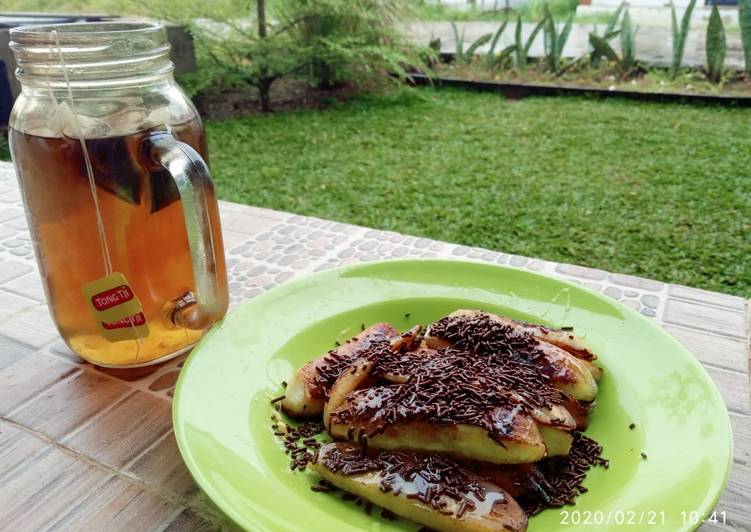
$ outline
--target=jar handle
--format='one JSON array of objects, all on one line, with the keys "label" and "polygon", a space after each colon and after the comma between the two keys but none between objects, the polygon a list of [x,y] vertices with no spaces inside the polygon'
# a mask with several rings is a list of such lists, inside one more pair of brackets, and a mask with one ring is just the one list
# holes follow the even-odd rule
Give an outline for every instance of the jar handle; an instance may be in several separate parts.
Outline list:
[{"label": "jar handle", "polygon": [[210,173],[206,163],[197,151],[187,144],[178,140],[169,133],[155,133],[146,139],[147,155],[152,163],[166,170],[172,178],[177,188],[181,202],[191,258],[195,287],[195,296],[180,299],[172,314],[172,320],[176,325],[195,330],[204,329],[222,317],[226,309],[226,297],[221,296],[223,292],[217,270],[217,252],[223,253],[221,246],[215,245],[209,208],[209,200],[213,200],[213,185]]}]

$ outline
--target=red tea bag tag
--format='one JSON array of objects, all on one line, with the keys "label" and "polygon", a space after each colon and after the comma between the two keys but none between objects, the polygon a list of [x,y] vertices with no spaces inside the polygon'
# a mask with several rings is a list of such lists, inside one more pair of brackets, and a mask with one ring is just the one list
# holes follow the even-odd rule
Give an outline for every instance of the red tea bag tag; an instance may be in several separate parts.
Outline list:
[{"label": "red tea bag tag", "polygon": [[83,286],[83,294],[104,338],[111,342],[144,338],[149,335],[149,330],[141,304],[123,274],[119,272],[115,272],[91,282]]}]

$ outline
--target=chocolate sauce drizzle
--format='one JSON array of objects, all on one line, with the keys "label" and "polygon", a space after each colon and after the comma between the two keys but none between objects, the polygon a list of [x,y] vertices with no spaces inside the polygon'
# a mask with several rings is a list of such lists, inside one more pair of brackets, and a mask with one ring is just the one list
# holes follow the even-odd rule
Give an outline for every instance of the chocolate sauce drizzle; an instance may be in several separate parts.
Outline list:
[{"label": "chocolate sauce drizzle", "polygon": [[[470,493],[480,501],[485,501],[482,467],[462,465],[445,456],[368,449],[368,440],[396,423],[419,420],[434,424],[470,424],[482,427],[495,439],[512,434],[514,415],[563,403],[570,398],[553,386],[551,379],[554,375],[536,338],[531,334],[495,321],[487,314],[479,313],[469,316],[446,317],[431,325],[430,334],[452,343],[444,349],[411,351],[393,347],[387,327],[374,327],[355,338],[348,344],[328,353],[325,364],[317,365],[314,382],[320,393],[327,397],[336,379],[358,359],[367,359],[373,362],[371,377],[383,379],[380,385],[354,392],[346,406],[333,413],[335,421],[360,428],[359,447],[338,446],[321,456],[317,453],[320,445],[311,437],[321,431],[321,424],[310,424],[281,435],[290,456],[292,469],[304,469],[308,462],[320,459],[328,469],[348,476],[377,471],[382,474],[381,491],[398,494],[406,481],[417,487],[417,493],[407,495],[443,513],[460,515],[474,509],[475,503],[467,497]],[[586,489],[582,484],[590,467],[598,466],[608,467],[609,462],[601,457],[602,447],[579,432],[573,432],[574,439],[569,456],[546,459],[532,465],[524,483],[528,488],[515,498],[529,516],[548,508],[572,504]],[[447,510],[446,497],[457,502],[455,510]]]},{"label": "chocolate sauce drizzle", "polygon": [[388,333],[386,329],[372,328],[373,330],[354,338],[348,343],[328,352],[325,356],[325,363],[316,366],[316,373],[313,380],[314,391],[327,399],[333,385],[339,376],[357,359],[368,357],[375,357],[382,353],[391,352]]},{"label": "chocolate sauce drizzle", "polygon": [[401,375],[407,379],[403,384],[372,387],[355,393],[347,408],[336,411],[334,415],[338,422],[365,427],[365,436],[373,437],[396,423],[418,420],[436,425],[469,424],[485,428],[491,437],[498,439],[511,434],[516,413],[530,414],[535,408],[549,408],[564,401],[564,395],[552,385],[550,377],[539,362],[539,343],[534,337],[493,321],[485,314],[460,319],[444,318],[431,327],[431,332],[454,342],[449,347],[429,352],[422,351],[401,353],[375,346],[364,354],[376,361],[371,372],[374,376]]},{"label": "chocolate sauce drizzle", "polygon": [[548,379],[554,379],[558,382],[570,382],[570,378],[564,368],[549,361],[549,356],[543,349],[540,341],[532,333],[495,321],[488,313],[478,312],[472,315],[452,316],[445,317],[431,325],[430,332],[432,336],[448,340],[458,348],[476,356],[481,355],[492,356],[497,359],[509,358],[522,365],[526,364],[532,366],[536,372]]},{"label": "chocolate sauce drizzle", "polygon": [[[337,422],[364,427],[366,436],[372,437],[399,423],[418,420],[437,425],[471,424],[484,428],[495,439],[511,434],[516,414],[560,401],[561,395],[527,365],[515,363],[512,359],[503,359],[499,362],[491,362],[487,356],[468,356],[466,352],[450,347],[429,356],[423,356],[420,363],[408,369],[408,380],[402,384],[368,388],[354,393],[347,407],[333,413]],[[376,370],[389,369],[383,364],[378,364]]]},{"label": "chocolate sauce drizzle", "polygon": [[[442,456],[413,454],[394,451],[382,451],[363,454],[359,450],[349,447],[343,449],[337,446],[330,449],[321,459],[324,466],[331,471],[350,476],[371,472],[377,472],[381,474],[380,486],[381,492],[399,494],[408,482],[413,491],[405,495],[409,498],[416,499],[442,513],[459,517],[466,511],[475,510],[475,502],[467,496],[471,494],[481,501],[485,501],[486,491],[481,485],[481,479],[475,474],[461,467],[455,462]],[[456,508],[449,508],[446,498],[457,502]]]}]

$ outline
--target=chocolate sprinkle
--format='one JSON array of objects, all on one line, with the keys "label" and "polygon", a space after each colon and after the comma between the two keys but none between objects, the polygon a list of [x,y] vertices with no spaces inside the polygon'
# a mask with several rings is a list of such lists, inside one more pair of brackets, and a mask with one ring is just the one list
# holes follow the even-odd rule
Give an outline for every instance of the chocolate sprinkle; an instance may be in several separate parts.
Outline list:
[{"label": "chocolate sprinkle", "polygon": [[569,456],[557,457],[541,461],[536,464],[538,474],[535,479],[540,489],[517,498],[519,503],[528,515],[535,515],[548,507],[558,507],[573,504],[578,495],[587,491],[582,484],[590,468],[596,466],[609,467],[609,461],[601,457],[602,447],[593,440],[579,432],[573,432],[574,438]]},{"label": "chocolate sprinkle", "polygon": [[328,352],[325,356],[324,363],[316,365],[316,373],[313,380],[314,388],[310,391],[327,399],[333,385],[339,376],[352,365],[354,361],[365,356],[373,356],[372,353],[377,352],[390,351],[389,332],[387,328],[375,326],[366,333],[354,338],[348,343]]},{"label": "chocolate sprinkle", "polygon": [[368,388],[354,393],[347,407],[333,413],[337,422],[359,426],[371,437],[400,422],[420,420],[437,425],[471,424],[485,428],[492,437],[499,439],[512,433],[515,416],[521,412],[529,414],[536,408],[547,408],[564,402],[566,396],[553,386],[545,365],[539,362],[543,356],[536,338],[493,321],[487,315],[480,314],[469,317],[445,318],[431,326],[431,333],[451,341],[453,345],[437,351],[413,351],[401,353],[374,345],[366,354],[375,360],[371,373],[375,376],[400,375],[408,378],[403,384]]},{"label": "chocolate sprinkle", "polygon": [[513,363],[521,370],[529,374],[537,374],[549,381],[564,382],[571,382],[571,378],[565,366],[553,363],[540,342],[533,334],[498,322],[486,313],[479,312],[471,315],[453,316],[445,317],[430,326],[430,335],[450,341],[457,349],[461,349],[475,356],[485,356],[497,363]]},{"label": "chocolate sprinkle", "polygon": [[[278,424],[275,420],[272,426],[274,433],[282,442],[285,448],[285,453],[290,455],[290,470],[305,470],[308,463],[315,461],[321,444],[313,437],[325,431],[325,429],[322,423],[309,421],[301,424],[296,428],[288,427],[286,431],[277,430]],[[315,491],[324,491],[324,489],[312,489]]]},{"label": "chocolate sprinkle", "polygon": [[[438,425],[470,424],[482,427],[497,439],[511,434],[517,414],[562,401],[561,393],[543,380],[540,375],[525,370],[530,366],[521,367],[503,358],[499,363],[491,362],[485,357],[473,357],[449,347],[439,354],[420,358],[420,364],[408,369],[409,379],[403,384],[368,388],[354,393],[348,405],[333,414],[338,423],[357,425],[365,429],[364,434],[371,437],[398,423],[419,420]],[[387,369],[381,364],[377,364],[377,370]]]},{"label": "chocolate sprinkle", "polygon": [[[381,475],[381,492],[398,494],[406,489],[417,490],[406,494],[438,511],[459,518],[476,507],[470,495],[485,500],[483,467],[462,466],[448,457],[369,449],[368,439],[399,423],[418,420],[437,425],[472,424],[483,428],[496,440],[513,433],[515,416],[573,400],[554,386],[563,376],[550,362],[539,341],[531,334],[495,321],[485,313],[464,316],[446,317],[431,325],[430,336],[450,341],[450,346],[437,350],[412,350],[420,341],[392,343],[396,336],[384,324],[371,327],[345,345],[328,353],[324,363],[316,366],[314,389],[326,399],[336,379],[361,358],[372,362],[371,377],[381,383],[352,393],[344,407],[334,412],[332,420],[349,426],[348,439],[356,436],[361,447],[337,446],[322,455],[323,465],[332,471],[347,475],[378,471]],[[542,460],[523,469],[525,490],[514,496],[528,515],[534,515],[547,508],[573,504],[578,495],[588,490],[582,484],[592,466],[609,467],[609,462],[601,457],[603,447],[579,432],[575,432],[570,455]],[[308,422],[284,431],[273,424],[274,434],[281,439],[290,458],[290,469],[304,470],[308,463],[319,460],[320,443],[313,437],[325,430],[320,422]],[[346,493],[343,498],[354,501],[370,514],[374,504]],[[312,491],[328,492],[337,489],[322,480]],[[392,512],[383,509],[380,514],[386,519],[397,518]],[[446,497],[456,502],[452,510],[447,509]]]}]

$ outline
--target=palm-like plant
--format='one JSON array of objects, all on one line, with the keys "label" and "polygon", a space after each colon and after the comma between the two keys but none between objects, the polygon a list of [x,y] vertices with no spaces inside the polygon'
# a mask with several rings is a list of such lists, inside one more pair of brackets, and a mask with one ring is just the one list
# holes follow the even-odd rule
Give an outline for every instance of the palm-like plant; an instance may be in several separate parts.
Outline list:
[{"label": "palm-like plant", "polygon": [[544,40],[545,60],[548,69],[555,73],[559,73],[562,68],[562,58],[563,50],[570,34],[575,15],[575,11],[571,11],[560,33],[557,30],[554,18],[546,2],[543,12],[543,26]]},{"label": "palm-like plant", "polygon": [[671,18],[672,40],[672,59],[670,73],[671,79],[675,79],[682,63],[685,48],[685,44],[687,39],[691,16],[696,4],[696,0],[690,0],[681,20],[680,27],[678,24],[675,6],[671,1]]},{"label": "palm-like plant", "polygon": [[744,55],[744,60],[745,66],[744,70],[747,75],[751,74],[751,0],[738,0],[738,5],[739,13],[738,13],[742,44]]},{"label": "palm-like plant", "polygon": [[623,10],[627,4],[623,1],[609,19],[604,31],[601,36],[594,32],[589,33],[589,41],[592,48],[590,55],[590,65],[595,68],[598,68],[603,55],[600,51],[603,47],[600,41],[604,41],[606,44],[620,33],[616,28]]},{"label": "palm-like plant", "polygon": [[[599,65],[599,58],[603,57],[612,63],[616,64],[623,77],[628,76],[638,64],[635,57],[636,43],[636,35],[638,28],[633,27],[628,9],[625,7],[620,29],[618,30],[610,29],[604,36],[600,36],[595,33],[589,33],[589,42],[593,49],[592,54],[597,56]],[[619,34],[621,38],[621,56],[619,57],[617,53],[613,48],[608,41]]]},{"label": "palm-like plant", "polygon": [[712,82],[717,83],[721,80],[724,68],[724,62],[726,47],[726,42],[724,26],[718,9],[715,4],[712,9],[707,28],[706,43],[707,75]]},{"label": "palm-like plant", "polygon": [[528,37],[526,41],[522,41],[522,23],[521,16],[517,14],[517,18],[515,32],[515,42],[513,46],[513,59],[514,67],[519,70],[526,70],[529,55],[529,51],[535,39],[545,23],[545,19],[541,20],[534,28]]},{"label": "palm-like plant", "polygon": [[480,37],[465,50],[464,51],[465,39],[465,34],[463,29],[460,35],[456,24],[452,20],[451,25],[456,45],[455,50],[455,60],[457,64],[470,64],[477,50],[482,46],[488,43],[493,37],[492,33],[485,34]]}]

